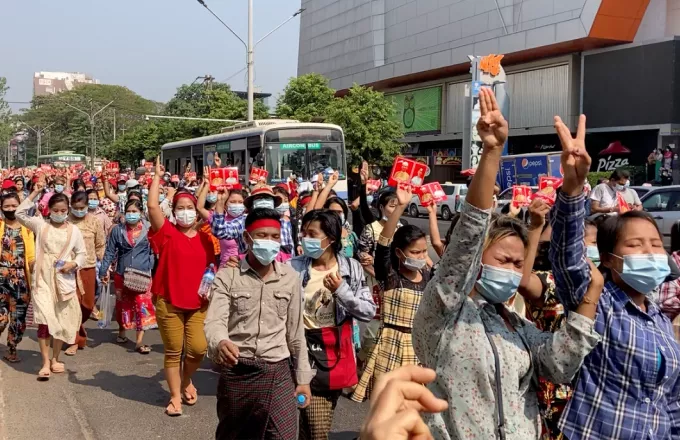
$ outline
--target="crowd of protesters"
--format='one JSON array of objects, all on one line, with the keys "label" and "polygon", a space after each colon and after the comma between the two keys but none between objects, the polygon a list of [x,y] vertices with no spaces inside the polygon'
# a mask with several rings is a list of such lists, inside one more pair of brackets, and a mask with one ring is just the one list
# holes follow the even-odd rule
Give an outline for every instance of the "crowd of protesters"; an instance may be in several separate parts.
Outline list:
[{"label": "crowd of protesters", "polygon": [[[207,167],[202,177],[174,181],[158,161],[143,175],[24,169],[3,171],[0,229],[0,329],[9,328],[5,361],[20,362],[17,352],[30,315],[37,328],[42,364],[36,376],[43,381],[66,370],[61,354],[72,357],[87,346],[86,321],[104,319],[95,299],[113,285],[118,344],[132,344],[126,331],[135,329],[134,351],[146,356],[152,348],[144,343],[145,331],[158,328],[163,341],[165,375],[170,392],[165,414],[179,417],[200,398],[192,378],[206,355],[219,367],[216,439],[328,439],[336,406],[343,395],[358,403],[370,399],[371,409],[361,431],[361,439],[680,439],[680,351],[672,323],[680,312],[679,255],[667,255],[657,224],[627,187],[630,177],[623,169],[590,193],[585,179],[592,164],[585,147],[586,119],[581,115],[575,137],[558,116],[554,124],[562,145],[563,182],[552,202],[536,197],[521,216],[516,208],[503,215],[495,213],[495,183],[508,126],[490,89],[480,90],[481,117],[476,126],[485,147],[463,204],[443,239],[438,229],[436,205],[428,205],[429,231],[399,222],[415,191],[408,184],[376,194],[368,190],[369,166],[362,164],[353,201],[339,199],[333,189],[341,176],[336,172],[301,184],[294,179],[271,187],[261,180],[239,188],[213,188]],[[435,266],[427,253],[431,246],[440,260]],[[622,199],[631,207],[626,213],[616,208]],[[587,220],[586,213],[603,214],[595,221]],[[376,210],[369,203],[377,195]]]}]

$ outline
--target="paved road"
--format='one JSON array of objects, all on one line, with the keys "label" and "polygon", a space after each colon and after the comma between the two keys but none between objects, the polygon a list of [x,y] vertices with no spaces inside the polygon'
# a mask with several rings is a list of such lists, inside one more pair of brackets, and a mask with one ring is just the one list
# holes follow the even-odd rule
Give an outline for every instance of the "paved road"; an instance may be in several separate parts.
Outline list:
[{"label": "paved road", "polygon": [[[67,372],[61,375],[54,375],[48,383],[40,383],[35,380],[40,363],[36,331],[30,328],[18,349],[23,362],[13,365],[0,360],[0,440],[66,439],[77,440],[102,440],[168,438],[207,440],[213,438],[216,425],[215,396],[218,375],[211,370],[211,364],[206,361],[195,377],[194,382],[199,391],[199,401],[195,407],[184,407],[184,416],[172,419],[162,414],[169,397],[162,369],[162,344],[158,331],[149,331],[145,340],[154,350],[148,357],[133,352],[134,345],[122,346],[114,344],[116,331],[93,329],[89,333],[89,347],[72,358],[64,356]],[[355,438],[368,408],[368,404],[358,404],[342,399],[336,411],[331,440],[347,440]],[[3,333],[0,351],[4,355],[6,337]]]}]

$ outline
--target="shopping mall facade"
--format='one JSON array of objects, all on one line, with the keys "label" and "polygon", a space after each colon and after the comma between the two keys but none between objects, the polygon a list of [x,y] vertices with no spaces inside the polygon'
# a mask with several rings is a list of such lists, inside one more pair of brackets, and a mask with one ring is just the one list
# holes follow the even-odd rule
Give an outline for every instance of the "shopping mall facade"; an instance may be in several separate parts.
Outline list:
[{"label": "shopping mall facade", "polygon": [[554,115],[559,115],[573,128],[580,112],[588,116],[588,148],[593,158],[593,171],[609,170],[620,165],[643,165],[652,149],[669,145],[680,148],[680,42],[680,0],[302,0],[302,13],[298,73],[318,72],[326,76],[341,96],[354,83],[371,86],[392,97],[398,104],[396,119],[403,125],[408,155],[425,158],[432,167],[432,178],[442,181],[460,178],[467,96],[471,93],[470,55],[502,54],[509,100],[510,138],[508,148],[509,155],[558,151],[559,145],[552,126]]}]

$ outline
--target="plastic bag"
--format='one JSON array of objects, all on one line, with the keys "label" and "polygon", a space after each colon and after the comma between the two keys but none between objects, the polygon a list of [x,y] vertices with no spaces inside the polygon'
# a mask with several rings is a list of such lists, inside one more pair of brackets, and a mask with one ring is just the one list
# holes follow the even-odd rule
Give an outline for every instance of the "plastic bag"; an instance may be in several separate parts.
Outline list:
[{"label": "plastic bag", "polygon": [[106,283],[102,288],[102,291],[100,297],[100,302],[99,309],[101,313],[101,318],[98,322],[97,326],[101,329],[107,328],[110,326],[113,313],[116,301],[115,294],[110,293],[110,283]]}]

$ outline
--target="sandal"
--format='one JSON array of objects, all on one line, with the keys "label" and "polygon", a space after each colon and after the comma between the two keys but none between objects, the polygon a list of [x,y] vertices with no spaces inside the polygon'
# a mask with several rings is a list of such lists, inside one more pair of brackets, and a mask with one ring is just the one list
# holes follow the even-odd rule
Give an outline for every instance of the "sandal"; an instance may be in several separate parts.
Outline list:
[{"label": "sandal", "polygon": [[[191,382],[188,387],[183,390],[181,394],[182,403],[188,406],[193,406],[197,403],[198,397],[196,389]],[[189,392],[190,386],[193,390],[193,393]]]},{"label": "sandal", "polygon": [[3,358],[4,360],[10,363],[17,363],[21,362],[21,359],[15,354],[7,354],[3,356]]},{"label": "sandal", "polygon": [[74,344],[66,349],[64,353],[65,355],[70,356],[75,356],[79,348],[77,344]]},{"label": "sandal", "polygon": [[151,351],[151,347],[147,345],[142,345],[135,348],[135,350],[136,352],[144,355],[148,355]]},{"label": "sandal", "polygon": [[40,381],[47,381],[50,379],[51,373],[50,368],[46,367],[44,367],[39,370],[37,380]]},{"label": "sandal", "polygon": [[64,364],[53,359],[52,358],[51,365],[51,372],[57,374],[66,372],[65,371],[65,366]]},{"label": "sandal", "polygon": [[177,417],[182,415],[183,414],[181,406],[177,407],[171,399],[166,407],[165,414],[171,417]]},{"label": "sandal", "polygon": [[125,344],[131,341],[126,337],[117,336],[116,341],[117,344]]}]

